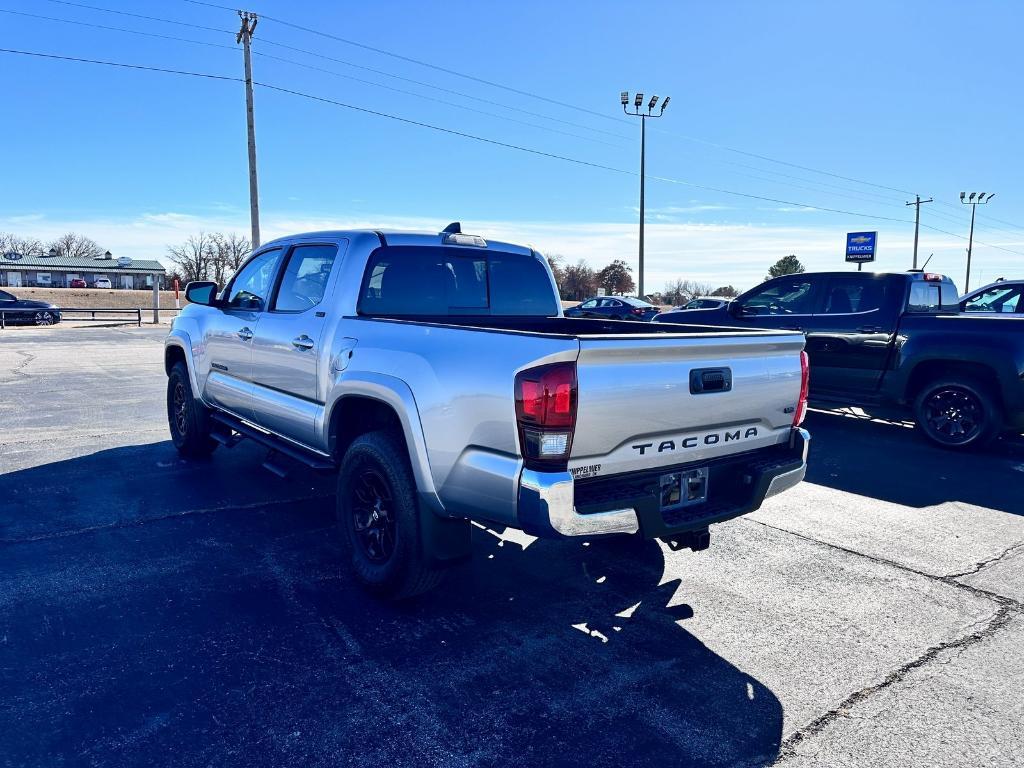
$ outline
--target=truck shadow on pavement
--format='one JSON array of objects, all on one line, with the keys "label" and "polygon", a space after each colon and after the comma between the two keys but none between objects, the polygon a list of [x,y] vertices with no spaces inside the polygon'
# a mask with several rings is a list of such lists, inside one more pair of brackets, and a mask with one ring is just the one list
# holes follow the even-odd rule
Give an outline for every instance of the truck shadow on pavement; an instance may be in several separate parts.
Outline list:
[{"label": "truck shadow on pavement", "polygon": [[[219,451],[208,464],[180,463],[167,442],[118,448],[0,475],[0,663],[5,691],[0,706],[0,752],[10,764],[337,765],[591,765],[768,765],[779,755],[783,706],[771,690],[712,651],[684,628],[693,610],[686,604],[669,606],[679,582],[662,583],[665,563],[659,545],[536,541],[526,546],[476,529],[473,561],[454,570],[438,590],[406,604],[383,604],[366,596],[348,577],[333,517],[332,479],[297,470],[290,483],[259,470],[256,450]],[[127,469],[111,480],[110,467]]]},{"label": "truck shadow on pavement", "polygon": [[1001,438],[981,452],[959,452],[943,449],[931,444],[914,428],[902,423],[853,416],[839,410],[809,412],[805,425],[812,435],[806,480],[815,484],[915,508],[922,508],[955,501],[1024,516],[1024,439],[1013,436]]}]

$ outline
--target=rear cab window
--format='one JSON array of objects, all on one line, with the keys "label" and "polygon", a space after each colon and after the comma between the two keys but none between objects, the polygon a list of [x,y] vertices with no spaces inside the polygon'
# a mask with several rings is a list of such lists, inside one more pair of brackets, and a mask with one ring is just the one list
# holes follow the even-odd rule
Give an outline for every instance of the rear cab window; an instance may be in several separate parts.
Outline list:
[{"label": "rear cab window", "polygon": [[924,280],[912,280],[906,308],[907,313],[922,313],[959,312],[959,303],[955,288],[950,281]]},{"label": "rear cab window", "polygon": [[547,269],[538,255],[510,253],[498,250],[439,246],[384,246],[371,253],[363,280],[357,310],[360,315],[379,315],[399,317],[423,317],[453,315],[548,316],[558,315],[558,307]]}]

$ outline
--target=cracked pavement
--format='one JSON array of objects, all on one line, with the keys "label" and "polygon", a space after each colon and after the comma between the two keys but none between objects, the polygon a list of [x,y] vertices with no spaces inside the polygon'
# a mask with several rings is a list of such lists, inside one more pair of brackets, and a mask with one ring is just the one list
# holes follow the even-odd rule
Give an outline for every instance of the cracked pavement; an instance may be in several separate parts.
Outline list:
[{"label": "cracked pavement", "polygon": [[285,481],[260,468],[262,452],[246,442],[199,465],[179,461],[166,436],[161,340],[167,329],[54,328],[0,331],[0,766],[271,765],[477,766],[481,765],[964,766],[1024,764],[1024,489],[1024,440],[1004,439],[985,455],[957,455],[933,448],[906,426],[818,410],[807,418],[813,438],[808,481],[748,517],[715,527],[707,552],[672,552],[657,544],[534,541],[519,533],[477,529],[472,562],[453,571],[440,590],[406,606],[381,605],[359,592],[342,567],[333,520],[332,478],[296,468]]}]

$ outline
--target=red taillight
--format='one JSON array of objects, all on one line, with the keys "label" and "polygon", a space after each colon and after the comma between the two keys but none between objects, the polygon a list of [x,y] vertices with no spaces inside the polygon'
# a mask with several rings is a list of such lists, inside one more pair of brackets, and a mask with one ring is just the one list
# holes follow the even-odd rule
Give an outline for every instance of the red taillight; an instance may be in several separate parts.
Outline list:
[{"label": "red taillight", "polygon": [[632,308],[631,313],[635,315],[642,316],[645,312],[646,311],[642,308]]},{"label": "red taillight", "polygon": [[943,282],[943,275],[936,273],[924,273],[923,276],[924,280],[930,282]]},{"label": "red taillight", "polygon": [[809,363],[807,354],[804,350],[800,352],[801,376],[801,381],[799,399],[794,414],[792,423],[794,427],[798,426],[803,422],[806,415],[808,405],[809,383]]},{"label": "red taillight", "polygon": [[549,468],[552,463],[564,465],[570,452],[576,415],[577,384],[575,363],[557,363],[522,371],[515,377],[515,400],[521,447],[527,466],[542,465]]}]

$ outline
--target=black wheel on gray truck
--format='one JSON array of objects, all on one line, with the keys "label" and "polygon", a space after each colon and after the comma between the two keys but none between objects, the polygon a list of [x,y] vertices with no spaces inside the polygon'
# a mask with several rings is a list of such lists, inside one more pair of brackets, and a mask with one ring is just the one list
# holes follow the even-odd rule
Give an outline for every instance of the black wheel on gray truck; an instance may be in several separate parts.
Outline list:
[{"label": "black wheel on gray truck", "polygon": [[949,377],[929,382],[918,394],[914,407],[917,424],[928,438],[942,447],[953,449],[980,449],[998,435],[1001,427],[1001,415],[994,396],[988,387],[980,382],[964,377],[953,378]]},{"label": "black wheel on gray truck", "polygon": [[408,598],[433,588],[441,581],[444,571],[429,565],[430,556],[422,540],[415,484],[404,444],[398,436],[389,431],[375,431],[358,436],[347,449],[339,473],[336,507],[338,521],[355,576],[362,586],[377,596],[395,599]]},{"label": "black wheel on gray truck", "polygon": [[194,398],[187,367],[184,362],[179,361],[172,368],[168,376],[167,397],[167,407],[168,421],[173,444],[181,455],[188,458],[200,458],[209,456],[218,444],[211,436],[211,425],[208,412],[205,406]]}]

